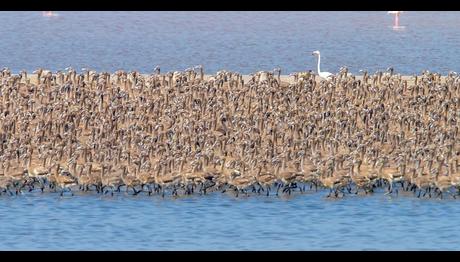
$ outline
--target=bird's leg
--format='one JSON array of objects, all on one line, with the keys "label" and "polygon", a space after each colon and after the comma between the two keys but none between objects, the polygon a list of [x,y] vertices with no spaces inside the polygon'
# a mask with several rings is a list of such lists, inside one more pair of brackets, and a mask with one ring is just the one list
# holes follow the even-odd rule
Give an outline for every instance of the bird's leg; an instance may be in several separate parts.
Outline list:
[{"label": "bird's leg", "polygon": [[408,182],[404,190],[407,191],[409,190],[410,182]]},{"label": "bird's leg", "polygon": [[449,194],[455,199],[456,199],[455,193],[454,195],[450,190],[450,189],[446,192]]},{"label": "bird's leg", "polygon": [[261,184],[259,183],[258,182],[259,189],[263,192],[265,192],[265,190]]},{"label": "bird's leg", "polygon": [[289,187],[289,185],[285,185],[282,191],[282,193],[286,193]]}]

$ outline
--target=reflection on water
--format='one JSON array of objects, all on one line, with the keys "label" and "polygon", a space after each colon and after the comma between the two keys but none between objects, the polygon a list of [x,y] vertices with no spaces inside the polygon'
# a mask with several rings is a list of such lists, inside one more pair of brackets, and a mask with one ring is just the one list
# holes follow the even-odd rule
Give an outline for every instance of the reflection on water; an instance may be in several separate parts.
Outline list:
[{"label": "reflection on water", "polygon": [[205,196],[182,197],[177,199],[141,196],[115,196],[77,195],[73,197],[61,197],[57,194],[32,193],[17,197],[1,197],[0,202],[0,234],[2,238],[0,249],[27,250],[81,250],[85,249],[94,250],[243,250],[356,250],[457,249],[460,245],[460,230],[457,225],[460,218],[460,205],[454,200],[417,199],[411,196],[388,197],[380,194],[364,197],[351,196],[340,200],[325,199],[327,192],[323,192],[282,198],[256,196],[237,198],[216,193]]},{"label": "reflection on water", "polygon": [[202,63],[209,74],[222,69],[239,71],[246,74],[261,70],[271,70],[279,65],[286,74],[297,71],[315,70],[315,59],[310,55],[313,50],[321,50],[323,71],[337,72],[341,66],[349,66],[351,72],[356,73],[362,68],[372,72],[393,66],[395,70],[404,74],[419,73],[423,70],[438,71],[446,75],[449,70],[460,71],[457,52],[460,39],[460,14],[456,12],[445,12],[441,15],[437,12],[406,12],[402,15],[404,30],[392,31],[393,17],[382,11],[378,12],[59,12],[59,16],[52,19],[42,16],[40,12],[0,12],[0,23],[7,26],[1,26],[0,56],[1,66],[8,66],[15,72],[25,69],[32,71],[40,66],[55,70],[66,68],[71,65],[78,70],[85,66],[99,71],[104,70],[113,71],[119,69],[152,72],[155,65],[161,65],[162,71],[181,70]]}]

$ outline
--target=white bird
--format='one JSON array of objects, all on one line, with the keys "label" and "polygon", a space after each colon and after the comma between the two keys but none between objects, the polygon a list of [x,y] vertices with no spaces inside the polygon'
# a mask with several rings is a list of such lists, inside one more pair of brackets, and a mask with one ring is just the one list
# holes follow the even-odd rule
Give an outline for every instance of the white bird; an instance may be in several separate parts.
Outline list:
[{"label": "white bird", "polygon": [[311,54],[313,55],[317,55],[318,57],[318,61],[317,68],[318,74],[321,78],[326,79],[335,75],[331,74],[333,73],[327,72],[321,72],[320,69],[320,51],[315,51]]}]

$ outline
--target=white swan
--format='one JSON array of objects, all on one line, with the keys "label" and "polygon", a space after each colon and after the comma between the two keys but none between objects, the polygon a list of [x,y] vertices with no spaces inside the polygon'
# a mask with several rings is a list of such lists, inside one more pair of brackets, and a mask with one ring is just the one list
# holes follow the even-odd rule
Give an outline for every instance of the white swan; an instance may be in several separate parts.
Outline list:
[{"label": "white swan", "polygon": [[317,68],[318,74],[321,78],[326,79],[335,75],[331,74],[333,73],[327,72],[321,72],[320,69],[320,51],[315,51],[311,54],[313,55],[317,55],[318,57],[318,61]]}]

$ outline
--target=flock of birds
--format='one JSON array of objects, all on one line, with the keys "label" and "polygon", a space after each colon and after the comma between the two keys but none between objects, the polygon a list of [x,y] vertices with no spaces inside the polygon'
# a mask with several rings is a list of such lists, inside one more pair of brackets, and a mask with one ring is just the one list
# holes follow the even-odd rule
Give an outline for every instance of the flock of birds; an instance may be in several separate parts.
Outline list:
[{"label": "flock of birds", "polygon": [[294,73],[288,82],[281,80],[281,69],[257,72],[246,79],[239,73],[224,71],[205,77],[202,66],[179,72],[161,73],[159,66],[148,76],[136,72],[117,71],[113,74],[88,70],[78,73],[72,68],[55,72],[39,69],[31,75],[24,71],[15,76],[7,67],[0,72],[0,195],[24,194],[29,191],[73,194],[77,191],[111,195],[119,193],[172,196],[221,192],[237,195],[283,195],[300,194],[325,189],[329,191],[328,197],[369,194],[380,191],[389,194],[413,194],[418,197],[456,197],[460,191],[460,146],[456,143],[459,137],[460,77],[452,73],[445,77],[426,71],[408,80],[390,70],[369,74],[364,71],[361,79],[351,75],[345,67],[325,81],[312,72]]}]

